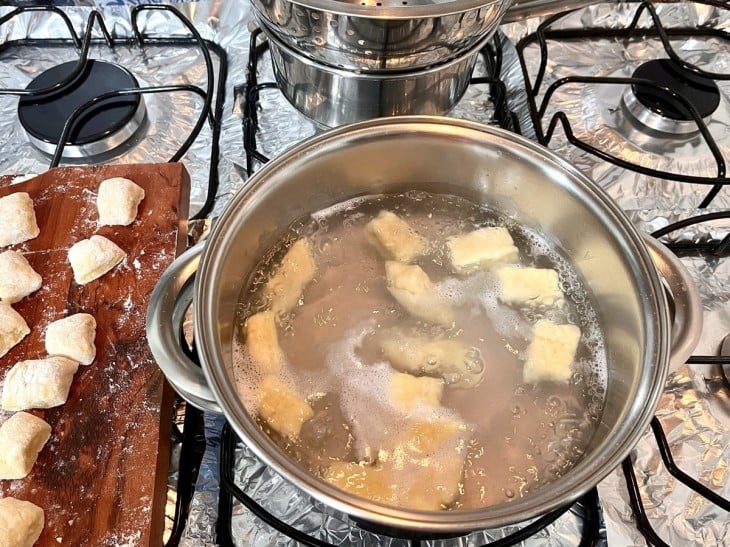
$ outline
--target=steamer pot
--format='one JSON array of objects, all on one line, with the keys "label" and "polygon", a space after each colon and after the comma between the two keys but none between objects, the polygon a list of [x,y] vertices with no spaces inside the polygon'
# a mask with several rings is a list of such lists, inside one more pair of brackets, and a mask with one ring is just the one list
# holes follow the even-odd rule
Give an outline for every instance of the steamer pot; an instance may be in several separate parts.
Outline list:
[{"label": "steamer pot", "polygon": [[462,54],[493,34],[509,4],[508,0],[252,0],[254,14],[261,25],[271,30],[287,47],[317,62],[334,68],[378,73],[410,71],[440,64]]},{"label": "steamer pot", "polygon": [[[214,226],[206,243],[185,253],[166,272],[152,295],[147,320],[148,339],[156,360],[175,387],[195,404],[222,411],[238,435],[261,459],[314,498],[357,519],[383,527],[420,535],[456,534],[520,522],[569,503],[590,489],[624,460],[647,427],[663,389],[668,368],[686,360],[699,339],[702,312],[698,293],[679,262],[658,244],[642,238],[623,213],[600,188],[552,152],[524,138],[502,130],[462,120],[426,117],[398,117],[370,121],[334,129],[293,147],[262,168],[233,199]],[[262,250],[272,244],[293,219],[355,196],[376,193],[401,192],[408,189],[457,194],[484,204],[541,233],[568,257],[593,294],[605,337],[609,380],[602,418],[583,459],[562,477],[521,499],[477,510],[428,512],[389,507],[350,495],[308,473],[285,455],[253,421],[236,395],[231,367],[235,309],[242,286]],[[178,342],[182,311],[192,298],[202,371],[185,359]],[[664,283],[675,298],[672,320]]]},{"label": "steamer pot", "polygon": [[329,127],[385,116],[408,115],[443,115],[450,111],[460,100],[467,88],[480,50],[485,42],[480,42],[459,56],[443,64],[433,67],[404,73],[380,74],[358,73],[330,67],[314,61],[295,51],[279,40],[267,28],[262,28],[268,37],[274,73],[278,86],[286,98],[294,107],[319,125]]}]

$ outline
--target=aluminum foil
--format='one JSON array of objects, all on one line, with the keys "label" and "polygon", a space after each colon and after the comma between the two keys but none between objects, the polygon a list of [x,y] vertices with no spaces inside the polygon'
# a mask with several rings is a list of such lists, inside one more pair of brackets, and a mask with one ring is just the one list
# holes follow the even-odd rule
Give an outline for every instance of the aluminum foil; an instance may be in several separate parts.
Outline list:
[{"label": "aluminum foil", "polygon": [[[669,380],[657,412],[681,468],[725,497],[729,497],[730,393],[717,368],[695,365],[681,367]],[[216,216],[246,180],[241,121],[241,93],[248,56],[250,5],[244,0],[176,4],[204,36],[222,45],[228,54],[229,72],[222,120],[220,186],[212,216]],[[659,536],[674,545],[730,544],[727,514],[676,483],[664,470],[649,432],[632,453],[644,502]],[[348,526],[347,518],[316,502],[281,479],[253,456],[246,447],[240,446],[235,472],[240,486],[287,522],[337,545],[401,545]],[[600,183],[623,206],[641,229],[651,231],[692,213],[705,189],[643,178],[606,165],[566,144],[559,133],[550,145]],[[222,417],[205,416],[207,445],[181,545],[214,545],[218,500],[219,447]],[[730,327],[730,262],[726,259],[684,258],[684,262],[699,286],[705,308],[705,329],[696,353],[714,355]],[[556,95],[585,138],[617,148],[614,153],[630,155],[658,145],[644,138],[626,145],[616,143],[620,125],[604,92],[566,88]],[[144,83],[183,82],[204,86],[205,77],[188,51],[146,49],[143,56],[123,48],[113,51],[98,46],[92,55],[128,62]],[[197,104],[192,97],[176,97],[176,101],[148,106],[151,117],[162,124],[136,147],[111,161],[165,161],[179,141],[178,127],[189,126]],[[319,130],[291,107],[276,90],[262,92],[258,139],[262,153],[272,156]],[[621,74],[631,70],[621,66],[628,61],[632,68],[644,52],[656,53],[656,44],[633,45],[625,55],[618,40],[603,54],[579,44],[552,45],[548,82],[569,72],[597,66],[604,74]],[[609,545],[645,545],[633,521],[622,475],[616,471],[598,485]],[[36,173],[46,169],[49,161],[24,142],[15,115],[17,99],[0,97],[0,131],[4,136],[0,173]],[[71,51],[62,51],[53,60],[37,50],[7,48],[0,57],[0,81],[4,87],[24,87],[33,75],[50,63],[73,57]],[[237,505],[232,522],[237,545],[295,545]],[[192,176],[192,212],[204,201],[208,176],[210,130],[207,126],[183,160]],[[521,84],[522,73],[512,45],[503,39],[509,104],[516,111],[524,134],[532,135]],[[546,532],[526,541],[525,545],[578,545],[581,530],[580,507],[575,507]],[[709,161],[695,138],[678,150],[649,153],[665,166],[706,174]],[[616,25],[631,18],[635,4],[604,4],[581,10],[571,17],[570,25]],[[28,14],[0,29],[0,40],[56,35],[59,21],[37,14]],[[451,115],[489,123],[493,111],[486,86],[472,86]],[[684,6],[659,6],[663,17],[678,25],[693,21],[729,28],[716,9]],[[121,1],[82,2],[100,6],[109,28],[119,35],[129,35],[129,7]],[[674,45],[694,60],[712,58],[716,70],[728,72],[728,46],[709,52],[693,41]],[[696,241],[724,236],[730,229],[725,221],[671,235],[676,239]],[[144,28],[149,34],[186,33],[175,21],[161,13],[146,18]],[[509,532],[506,528],[433,545],[478,545]],[[514,40],[535,29],[540,20],[533,19],[501,27],[506,36]],[[727,151],[730,128],[725,113],[713,127]],[[87,6],[67,9],[79,33],[90,11]],[[265,56],[260,64],[259,81],[274,81],[269,58]],[[728,210],[727,191],[723,191],[713,206]],[[529,48],[528,71],[534,76],[536,57]],[[726,82],[721,84],[725,108],[730,97]],[[155,62],[155,54],[165,54],[165,62]],[[481,59],[476,74],[485,71]]]},{"label": "aluminum foil", "polygon": [[[0,85],[4,88],[25,88],[33,77],[43,70],[60,62],[78,59],[78,54],[72,47],[48,49],[13,45],[11,41],[26,38],[69,37],[60,17],[42,12],[23,13],[0,28],[0,40],[6,45],[0,57]],[[147,108],[149,124],[136,145],[102,161],[120,163],[166,162],[177,152],[199,115],[203,103],[201,98],[190,93],[145,95],[144,99]],[[206,89],[207,77],[201,52],[196,47],[119,47],[112,49],[105,46],[91,47],[90,57],[118,63],[128,68],[137,78],[141,86],[191,84]],[[241,19],[249,14],[231,2],[201,2],[175,6],[194,24],[203,37],[223,45],[228,55],[229,81],[242,77],[245,64],[246,35],[237,40],[238,28],[246,29]],[[41,173],[49,168],[50,158],[35,149],[28,141],[17,117],[17,96],[0,96],[0,132],[3,136],[0,173],[7,174]],[[239,118],[234,112],[232,94],[226,93],[220,141],[221,157],[219,172],[220,182],[214,214],[219,213],[230,195],[243,185],[241,161],[244,157]],[[211,129],[207,123],[182,161],[191,175],[191,215],[198,211],[207,196],[210,165]],[[172,16],[160,11],[142,13],[140,20],[142,30],[149,36],[187,36],[187,30]],[[116,37],[127,37],[131,35],[130,6],[96,6],[102,14],[108,29]],[[92,7],[69,7],[64,8],[78,34],[82,36]],[[212,54],[215,78],[220,74],[218,57]],[[12,8],[0,8],[0,16],[8,13]],[[101,37],[98,25],[93,32],[94,37]],[[83,162],[99,163],[97,157]]]},{"label": "aluminum foil", "polygon": [[[622,105],[622,96],[628,86],[587,84],[569,84],[558,89],[550,100],[542,125],[546,131],[554,112],[565,112],[576,136],[586,143],[619,158],[670,173],[707,177],[717,177],[717,165],[707,144],[698,133],[678,138],[652,134],[632,121]],[[667,210],[696,208],[710,188],[704,185],[680,183],[654,178],[615,166],[568,143],[563,130],[558,128],[549,146],[597,182],[625,209],[638,209],[650,206]],[[612,39],[563,41],[548,41],[548,65],[537,99],[539,106],[549,85],[566,76],[631,77],[635,69],[646,60],[668,57],[659,39],[639,38],[630,40]],[[730,30],[730,11],[695,3],[656,4],[656,10],[665,28],[704,26]],[[730,42],[714,38],[705,40],[677,38],[669,41],[681,58],[708,71],[728,74],[730,70]],[[638,3],[603,3],[572,13],[552,28],[624,28],[631,22],[638,7]],[[730,158],[730,81],[716,81],[721,97],[720,105],[707,124],[725,159]],[[524,54],[530,82],[534,82],[540,61],[538,44],[530,44]],[[505,29],[510,37],[517,39],[536,29],[534,20],[525,25],[513,24]],[[730,193],[724,188],[713,205],[727,209],[730,205]],[[654,25],[645,13],[639,25],[647,29]]]}]

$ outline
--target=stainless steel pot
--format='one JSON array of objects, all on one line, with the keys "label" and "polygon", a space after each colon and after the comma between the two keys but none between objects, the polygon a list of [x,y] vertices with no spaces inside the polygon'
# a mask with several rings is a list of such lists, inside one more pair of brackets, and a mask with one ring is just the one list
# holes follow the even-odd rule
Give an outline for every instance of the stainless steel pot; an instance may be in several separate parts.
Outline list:
[{"label": "stainless steel pot", "polygon": [[[147,317],[148,340],[160,367],[184,396],[193,395],[196,401],[221,410],[239,436],[261,459],[307,493],[338,510],[365,521],[422,534],[458,533],[520,522],[574,500],[597,483],[626,457],[649,423],[661,393],[670,361],[681,362],[690,354],[699,337],[702,313],[698,293],[679,263],[657,243],[651,243],[651,254],[641,236],[609,197],[581,173],[553,153],[532,142],[508,132],[470,122],[444,118],[410,117],[374,120],[336,129],[297,145],[262,168],[232,200],[215,225],[205,245],[182,255],[167,271],[153,293]],[[608,383],[603,416],[582,460],[561,478],[519,500],[477,510],[426,512],[384,506],[340,491],[297,465],[276,446],[247,413],[236,392],[231,366],[235,308],[244,282],[260,255],[294,219],[358,195],[403,191],[408,189],[456,194],[492,208],[541,233],[566,255],[592,291],[604,332],[608,366]],[[178,298],[181,288],[193,299],[196,337],[203,371],[186,361],[177,343],[176,321],[180,321],[186,301]],[[651,255],[657,256],[675,298],[674,333],[664,287]],[[190,278],[197,267],[194,292]]]},{"label": "stainless steel pot", "polygon": [[380,73],[416,70],[443,63],[462,54],[493,34],[510,0],[252,0],[254,13],[261,24],[269,29],[287,46],[310,59],[334,68]]},{"label": "stainless steel pot", "polygon": [[516,21],[582,7],[600,0],[472,0],[252,0],[255,17],[262,26],[267,28],[291,49],[316,62],[335,68],[378,73],[411,71],[441,64],[461,55],[492,35],[501,22]]},{"label": "stainless steel pot", "polygon": [[268,37],[275,77],[279,88],[292,105],[310,119],[323,126],[330,127],[383,116],[410,115],[443,115],[450,111],[462,97],[468,86],[482,42],[478,43],[460,56],[438,66],[406,73],[380,74],[357,73],[320,64],[296,52],[280,41],[265,28]]}]

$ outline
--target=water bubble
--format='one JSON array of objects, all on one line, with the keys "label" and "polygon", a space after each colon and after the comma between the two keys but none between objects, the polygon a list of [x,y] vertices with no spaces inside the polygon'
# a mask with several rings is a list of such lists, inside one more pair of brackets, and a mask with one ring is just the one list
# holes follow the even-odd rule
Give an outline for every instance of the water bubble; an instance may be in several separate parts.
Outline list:
[{"label": "water bubble", "polygon": [[510,499],[514,498],[515,494],[514,490],[513,490],[509,488],[507,489],[503,489],[504,495],[509,499]]}]

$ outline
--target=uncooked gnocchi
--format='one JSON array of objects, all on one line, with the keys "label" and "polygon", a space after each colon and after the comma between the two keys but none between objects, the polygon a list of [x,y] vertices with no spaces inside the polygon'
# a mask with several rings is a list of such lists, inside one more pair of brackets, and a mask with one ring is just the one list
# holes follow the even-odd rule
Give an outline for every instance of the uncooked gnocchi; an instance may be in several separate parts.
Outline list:
[{"label": "uncooked gnocchi", "polygon": [[101,181],[98,191],[97,204],[100,225],[121,225],[125,226],[131,224],[137,216],[139,203],[145,198],[145,190],[127,178],[115,177]]},{"label": "uncooked gnocchi", "polygon": [[0,545],[4,547],[31,547],[38,539],[44,527],[44,510],[31,502],[21,500],[11,497],[0,498]]},{"label": "uncooked gnocchi", "polygon": [[0,300],[10,304],[16,303],[40,288],[42,284],[42,278],[33,268],[24,256],[18,252],[11,249],[0,254]]},{"label": "uncooked gnocchi", "polygon": [[85,313],[79,313],[54,321],[47,326],[45,337],[45,344],[47,355],[65,357],[78,362],[83,365],[88,365],[92,363],[96,355],[95,341],[96,333],[96,321],[92,315]]},{"label": "uncooked gnocchi", "polygon": [[112,269],[126,257],[126,253],[114,243],[103,236],[94,235],[89,238],[78,242],[69,249],[68,256],[74,275],[75,282],[82,285],[90,282],[100,277]]},{"label": "uncooked gnocchi", "polygon": [[29,474],[40,452],[50,437],[51,431],[50,425],[42,419],[25,412],[19,412],[14,414],[0,426],[0,479],[4,480],[24,478]]},{"label": "uncooked gnocchi", "polygon": [[17,192],[0,198],[0,219],[2,223],[0,225],[0,247],[21,243],[37,237],[40,233],[36,218],[33,202],[28,193],[22,192]]},{"label": "uncooked gnocchi", "polygon": [[5,378],[0,405],[4,410],[17,411],[31,409],[50,408],[61,405],[66,402],[74,375],[79,366],[77,362],[63,357],[50,357],[42,359],[20,361],[10,369]]},{"label": "uncooked gnocchi", "polygon": [[24,338],[24,337],[31,332],[24,318],[7,303],[0,301],[0,357],[2,357]]}]

